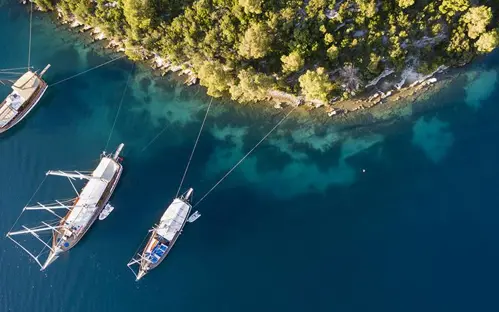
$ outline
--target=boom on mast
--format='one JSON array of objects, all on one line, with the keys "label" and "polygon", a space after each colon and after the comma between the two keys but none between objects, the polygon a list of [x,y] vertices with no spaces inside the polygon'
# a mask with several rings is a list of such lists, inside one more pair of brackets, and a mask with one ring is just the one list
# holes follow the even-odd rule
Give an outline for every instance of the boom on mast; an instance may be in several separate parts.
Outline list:
[{"label": "boom on mast", "polygon": [[[80,206],[76,204],[78,197],[64,200],[56,200],[50,203],[43,203],[37,202],[36,205],[28,205],[23,208],[21,215],[26,211],[45,211],[56,217],[56,221],[52,222],[40,221],[41,225],[33,227],[29,227],[25,225],[21,225],[22,230],[10,231],[5,235],[25,252],[39,265],[42,271],[51,263],[58,258],[60,251],[51,246],[54,235],[62,235],[65,224],[61,220],[65,219],[54,211],[62,210],[68,213],[75,208]],[[71,180],[78,178],[83,179],[88,176],[76,170],[74,173],[68,173],[61,171],[49,171],[46,175],[52,175],[67,176],[69,181],[75,190],[76,190]],[[22,240],[16,239],[22,235],[27,235],[34,238],[43,245],[42,249],[38,252],[34,251],[39,248],[26,245],[26,240]],[[47,249],[50,250],[48,258],[42,263],[40,257],[44,256]],[[45,234],[45,239],[40,236]]]},{"label": "boom on mast", "polygon": [[78,179],[82,180],[83,179],[89,180],[94,179],[99,179],[87,174],[84,174],[78,171],[72,171],[67,172],[59,170],[51,170],[46,173],[46,175],[49,175],[66,177],[73,180]]},{"label": "boom on mast", "polygon": [[[63,227],[60,225],[52,225],[48,223],[42,221],[43,225],[38,227],[30,228],[24,225],[20,226],[25,230],[13,231],[9,232],[5,235],[8,238],[29,255],[43,270],[44,266],[40,261],[40,256],[42,256],[44,252],[45,248],[47,248],[51,251],[54,252],[53,248],[50,245],[50,239],[45,240],[40,237],[39,233],[48,232],[52,233],[54,232],[59,232],[58,229]],[[30,250],[23,244],[15,238],[15,236],[29,234],[32,236],[44,246],[42,250],[35,256],[36,252]],[[58,220],[56,224],[59,224]]]}]

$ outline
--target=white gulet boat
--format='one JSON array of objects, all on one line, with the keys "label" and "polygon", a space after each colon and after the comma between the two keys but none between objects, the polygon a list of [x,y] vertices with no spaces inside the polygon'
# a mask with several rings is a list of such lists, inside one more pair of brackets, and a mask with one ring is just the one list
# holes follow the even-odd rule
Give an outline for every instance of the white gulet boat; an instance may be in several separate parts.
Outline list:
[{"label": "white gulet boat", "polygon": [[39,101],[48,87],[47,83],[42,78],[43,74],[49,69],[50,65],[49,64],[38,74],[29,70],[12,85],[12,91],[0,105],[0,133],[3,133],[13,127],[26,117]]},{"label": "white gulet boat", "polygon": [[188,219],[192,207],[190,201],[193,191],[191,187],[185,194],[173,200],[162,216],[158,225],[154,227],[150,230],[151,234],[142,252],[137,254],[127,265],[132,271],[136,277],[137,282],[151,270],[155,268],[165,259],[180,235]]},{"label": "white gulet boat", "polygon": [[[22,225],[23,230],[6,233],[9,238],[32,257],[43,271],[62,254],[75,246],[90,228],[108,202],[120,178],[122,171],[121,159],[119,155],[125,145],[121,144],[115,153],[111,156],[103,153],[98,166],[93,172],[78,172],[49,171],[46,175],[53,175],[67,177],[78,197],[69,200],[61,201],[57,200],[51,204],[41,204],[25,207],[23,211],[39,210],[46,211],[59,219],[53,223],[42,221],[40,226],[34,227],[29,227]],[[30,234],[45,246],[42,251],[37,253],[24,246],[16,237],[25,234]],[[77,179],[88,181],[79,194],[73,182]],[[42,239],[43,232],[51,234],[49,241]],[[44,257],[44,252],[48,248],[48,255],[43,263],[39,257]],[[62,217],[55,210],[64,210],[68,212]]]}]

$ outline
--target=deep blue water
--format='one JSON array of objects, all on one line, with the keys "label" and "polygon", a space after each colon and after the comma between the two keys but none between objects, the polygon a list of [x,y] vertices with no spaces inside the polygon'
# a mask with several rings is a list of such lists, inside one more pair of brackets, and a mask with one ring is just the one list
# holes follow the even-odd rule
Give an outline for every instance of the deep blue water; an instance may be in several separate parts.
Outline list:
[{"label": "deep blue water", "polygon": [[[174,195],[209,100],[199,87],[185,88],[168,78],[156,78],[139,65],[134,72],[108,150],[124,142],[125,172],[111,202],[117,208],[105,221],[96,223],[79,245],[43,272],[6,238],[0,239],[0,311],[9,311],[213,311],[498,311],[499,249],[499,157],[498,88],[499,53],[495,53],[466,68],[466,74],[431,98],[394,110],[393,116],[381,116],[374,124],[354,123],[346,128],[334,122],[319,125],[295,114],[197,208],[204,215],[193,224],[189,224],[167,260],[138,284],[125,265]],[[0,138],[0,233],[6,234],[49,169],[80,170],[93,169],[107,141],[132,64],[123,59],[49,89],[39,105],[24,122]],[[214,102],[184,187],[193,186],[198,200],[282,115],[262,113],[257,109]],[[52,24],[46,15],[34,15],[32,63],[39,69],[49,62],[53,65],[45,77],[49,84],[109,60],[69,32]],[[0,6],[0,36],[4,45],[0,52],[0,68],[21,67],[27,63],[28,16],[22,6]],[[71,188],[62,178],[47,178],[34,201],[73,197]],[[36,219],[29,214],[17,226]],[[1,97],[9,92],[8,87],[0,87]]]}]

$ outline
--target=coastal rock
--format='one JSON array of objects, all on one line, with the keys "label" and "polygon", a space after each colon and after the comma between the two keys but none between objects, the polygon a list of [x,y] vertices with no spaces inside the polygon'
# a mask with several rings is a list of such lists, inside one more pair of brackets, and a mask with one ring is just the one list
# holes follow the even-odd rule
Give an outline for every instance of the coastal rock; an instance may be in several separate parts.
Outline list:
[{"label": "coastal rock", "polygon": [[[92,32],[92,37],[93,35],[94,40],[101,40],[106,39],[106,37],[105,35],[99,27],[95,27]],[[83,29],[90,26],[85,25]],[[90,28],[92,28],[91,26]]]},{"label": "coastal rock", "polygon": [[324,106],[325,104],[324,102],[316,99],[315,100],[311,100],[310,103],[314,108],[319,108]]},{"label": "coastal rock", "polygon": [[189,86],[193,85],[197,83],[197,77],[193,76],[189,76],[187,80],[185,82],[186,85]]},{"label": "coastal rock", "polygon": [[302,100],[304,99],[299,97],[292,94],[277,90],[269,90],[268,95],[273,99],[277,101],[281,101],[290,104],[294,106],[298,106],[302,104],[304,101]]},{"label": "coastal rock", "polygon": [[75,19],[71,22],[70,26],[71,28],[75,28],[79,27],[83,25],[84,24],[76,19]]},{"label": "coastal rock", "polygon": [[380,80],[394,73],[396,71],[392,69],[385,69],[380,75],[369,82],[366,86],[366,88],[376,85]]},{"label": "coastal rock", "polygon": [[329,117],[330,117],[334,116],[338,114],[338,111],[334,109],[332,110],[331,111],[327,113]]},{"label": "coastal rock", "polygon": [[176,65],[175,66],[171,66],[170,69],[170,71],[174,72],[178,72],[178,71],[182,70],[182,66]]},{"label": "coastal rock", "polygon": [[392,95],[392,91],[388,91],[387,93],[383,93],[381,96],[381,99],[384,99]]},{"label": "coastal rock", "polygon": [[368,102],[370,102],[375,99],[379,97],[381,95],[378,93],[376,93],[374,94],[368,98]]},{"label": "coastal rock", "polygon": [[159,54],[155,53],[152,54],[154,55],[153,62],[153,67],[154,65],[156,69],[162,69],[167,70],[170,68],[171,64],[171,62],[159,56]]}]

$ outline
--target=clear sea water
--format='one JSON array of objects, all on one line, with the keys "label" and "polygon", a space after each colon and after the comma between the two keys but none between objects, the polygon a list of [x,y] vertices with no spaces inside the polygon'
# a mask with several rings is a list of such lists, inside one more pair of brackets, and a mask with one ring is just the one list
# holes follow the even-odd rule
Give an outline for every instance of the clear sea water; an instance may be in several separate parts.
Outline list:
[{"label": "clear sea water", "polygon": [[[117,209],[104,221],[96,223],[79,245],[43,272],[6,238],[0,239],[0,312],[61,311],[357,311],[409,312],[414,311],[498,311],[499,249],[499,122],[498,88],[499,53],[494,53],[465,68],[464,74],[434,96],[400,108],[390,115],[375,112],[344,127],[335,122],[321,123],[293,116],[198,207],[203,216],[193,224],[189,224],[167,260],[137,284],[125,265],[175,194],[209,99],[199,87],[186,88],[169,78],[154,77],[147,69],[138,66],[133,75],[108,150],[124,142],[125,172],[111,201]],[[21,124],[0,138],[0,232],[5,235],[49,169],[92,170],[106,144],[132,63],[123,59],[49,89],[35,111]],[[282,112],[263,113],[258,109],[215,101],[184,186],[194,186],[197,200],[280,118]],[[32,63],[38,68],[53,64],[46,77],[49,84],[109,60],[111,56],[100,53],[75,35],[52,23],[47,15],[34,14]],[[0,68],[24,67],[27,61],[28,16],[24,7],[12,4],[0,7]],[[47,178],[34,200],[41,201],[72,197],[71,187],[61,178]],[[10,89],[0,86],[2,98]]]}]

